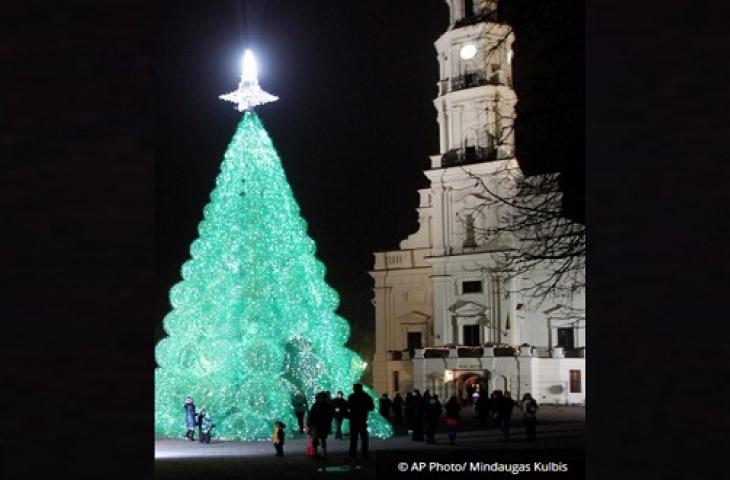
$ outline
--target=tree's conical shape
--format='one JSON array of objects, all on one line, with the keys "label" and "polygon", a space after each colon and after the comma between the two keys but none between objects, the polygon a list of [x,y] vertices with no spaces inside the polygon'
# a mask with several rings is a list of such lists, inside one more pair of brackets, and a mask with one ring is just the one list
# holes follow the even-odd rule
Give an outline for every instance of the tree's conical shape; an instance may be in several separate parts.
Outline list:
[{"label": "tree's conical shape", "polygon": [[[155,396],[155,429],[158,436],[183,437],[186,430],[183,403],[191,395],[199,409],[204,406],[214,419],[217,438],[236,440],[268,440],[275,422],[279,420],[290,426],[296,425],[291,399],[295,391],[303,391],[311,406],[316,393],[323,390],[348,392],[362,374],[365,364],[359,356],[344,346],[349,336],[349,324],[335,313],[339,301],[337,293],[325,283],[325,266],[315,258],[315,244],[309,236],[275,149],[258,116],[246,111],[229,146],[199,228],[199,236],[190,247],[191,258],[182,267],[183,280],[170,290],[170,300],[173,308],[163,321],[168,336],[156,346]],[[371,412],[369,424],[371,435],[382,438],[392,435],[391,425],[375,412]],[[377,403],[374,391],[365,388]]]}]

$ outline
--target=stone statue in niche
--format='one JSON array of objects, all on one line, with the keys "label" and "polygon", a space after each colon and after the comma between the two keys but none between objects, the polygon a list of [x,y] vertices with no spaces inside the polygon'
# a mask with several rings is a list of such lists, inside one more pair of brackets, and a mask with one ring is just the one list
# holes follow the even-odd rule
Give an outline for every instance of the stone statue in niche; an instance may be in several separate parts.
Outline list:
[{"label": "stone statue in niche", "polygon": [[462,247],[469,248],[474,248],[477,246],[475,238],[475,230],[474,219],[472,214],[467,214],[464,218],[466,237]]}]

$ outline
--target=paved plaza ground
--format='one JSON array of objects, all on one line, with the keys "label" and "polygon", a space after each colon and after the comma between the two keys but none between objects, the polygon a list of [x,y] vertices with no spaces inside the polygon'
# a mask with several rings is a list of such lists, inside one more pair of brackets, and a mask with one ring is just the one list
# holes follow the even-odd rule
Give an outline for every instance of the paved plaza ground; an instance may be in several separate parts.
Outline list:
[{"label": "paved plaza ground", "polygon": [[371,460],[348,460],[349,439],[335,440],[331,435],[328,441],[328,460],[316,460],[306,457],[304,453],[306,442],[304,438],[286,439],[285,458],[275,458],[272,442],[237,442],[212,440],[211,444],[202,444],[184,439],[159,439],[155,441],[155,479],[195,479],[199,480],[264,478],[274,480],[288,479],[333,478],[376,479],[376,456],[380,453],[396,450],[430,452],[441,455],[445,452],[489,452],[510,450],[583,449],[585,440],[585,408],[578,406],[559,406],[543,405],[540,409],[538,419],[538,439],[527,443],[520,411],[515,410],[512,423],[512,440],[504,443],[500,432],[495,427],[479,428],[473,416],[473,410],[468,407],[463,410],[463,419],[455,446],[450,446],[442,424],[436,436],[438,444],[432,445],[412,441],[405,430],[398,428],[394,437],[384,440],[370,439]]}]

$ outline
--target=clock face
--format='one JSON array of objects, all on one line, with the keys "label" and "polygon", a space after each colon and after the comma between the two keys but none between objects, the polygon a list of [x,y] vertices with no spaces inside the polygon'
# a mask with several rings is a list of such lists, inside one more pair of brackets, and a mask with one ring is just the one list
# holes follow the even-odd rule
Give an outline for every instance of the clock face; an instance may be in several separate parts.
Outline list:
[{"label": "clock face", "polygon": [[471,44],[466,44],[461,48],[460,53],[461,58],[465,60],[469,60],[475,56],[477,50],[475,45]]}]

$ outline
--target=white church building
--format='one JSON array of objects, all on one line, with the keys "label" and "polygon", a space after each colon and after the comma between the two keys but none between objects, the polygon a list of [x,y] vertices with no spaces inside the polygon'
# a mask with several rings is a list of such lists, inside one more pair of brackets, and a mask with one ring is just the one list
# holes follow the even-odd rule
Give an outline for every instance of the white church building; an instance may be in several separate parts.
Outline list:
[{"label": "white church building", "polygon": [[509,26],[498,21],[495,0],[447,0],[451,16],[449,29],[435,42],[440,73],[437,96],[434,101],[440,133],[440,154],[431,156],[431,168],[423,171],[431,186],[419,191],[418,230],[400,243],[399,250],[375,252],[374,267],[369,273],[374,280],[375,350],[373,361],[373,387],[379,394],[428,389],[445,399],[452,394],[466,401],[473,391],[509,390],[516,399],[529,392],[540,403],[576,404],[586,402],[584,295],[548,298],[536,307],[522,287],[545,273],[536,271],[516,276],[501,268],[500,257],[516,245],[511,235],[478,235],[474,232],[487,232],[500,221],[500,205],[475,209],[482,202],[477,177],[493,192],[503,192],[509,172],[520,172],[514,153],[512,127],[516,97],[512,89],[511,66],[513,35]]}]

